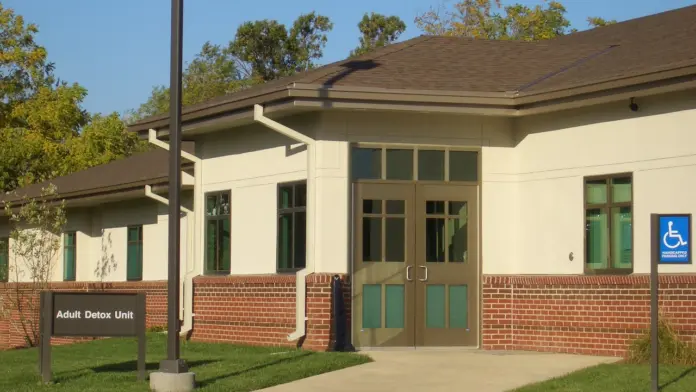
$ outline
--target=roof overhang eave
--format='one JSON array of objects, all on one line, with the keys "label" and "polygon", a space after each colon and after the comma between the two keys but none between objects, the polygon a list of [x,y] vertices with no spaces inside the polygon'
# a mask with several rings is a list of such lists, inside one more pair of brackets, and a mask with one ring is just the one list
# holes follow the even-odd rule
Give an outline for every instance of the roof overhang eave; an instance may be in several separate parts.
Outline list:
[{"label": "roof overhang eave", "polygon": [[524,105],[547,101],[562,100],[573,97],[582,97],[589,93],[610,92],[635,86],[645,86],[651,84],[660,83],[673,84],[678,82],[691,80],[696,74],[696,65],[689,66],[681,67],[644,74],[587,84],[583,84],[561,89],[551,89],[528,93],[523,91],[516,93],[514,97],[516,105]]},{"label": "roof overhang eave", "polygon": [[[202,119],[206,119],[245,108],[256,103],[265,102],[272,102],[284,99],[288,97],[288,91],[286,86],[282,86],[277,88],[261,91],[257,94],[237,100],[198,104],[190,108],[184,108],[182,116],[182,123],[192,122]],[[169,120],[168,116],[164,115],[138,122],[128,127],[128,131],[135,132],[140,134],[145,133],[150,129],[160,129],[167,128],[169,124]]]},{"label": "roof overhang eave", "polygon": [[[279,117],[304,111],[332,109],[359,110],[406,110],[410,111],[517,117],[551,112],[616,101],[632,97],[638,97],[694,88],[696,77],[696,66],[677,69],[561,90],[530,93],[511,92],[471,92],[416,90],[399,90],[375,88],[293,84],[285,87],[280,91],[253,99],[246,99],[216,106],[220,111],[210,111],[204,116],[184,116],[183,135],[193,135],[253,123],[253,104],[264,104],[266,114],[272,117]],[[144,136],[149,128],[157,129],[159,137],[168,137],[168,120],[164,119],[151,123],[147,129],[143,126],[129,128]]]},{"label": "roof overhang eave", "polygon": [[[163,178],[122,185],[122,186],[98,188],[67,194],[61,194],[57,197],[48,199],[36,198],[33,200],[48,200],[50,204],[57,204],[65,201],[67,208],[88,207],[111,202],[122,201],[141,197],[145,197],[145,185],[151,185],[154,193],[165,193],[168,191],[167,184],[167,177]],[[17,210],[24,204],[22,200],[9,201],[10,206],[13,211]],[[5,216],[5,203],[0,201],[0,216]],[[182,186],[182,190],[187,190],[192,189],[192,186]]]}]

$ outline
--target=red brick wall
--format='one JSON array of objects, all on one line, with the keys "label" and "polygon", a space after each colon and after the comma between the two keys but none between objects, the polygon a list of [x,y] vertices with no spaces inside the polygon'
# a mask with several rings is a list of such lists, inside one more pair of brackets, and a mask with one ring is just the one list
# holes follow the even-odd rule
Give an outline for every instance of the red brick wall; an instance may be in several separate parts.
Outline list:
[{"label": "red brick wall", "polygon": [[[58,291],[74,291],[85,292],[96,291],[119,292],[146,292],[147,327],[166,325],[167,318],[166,309],[166,281],[152,281],[150,282],[115,282],[111,283],[91,282],[58,282],[53,284],[52,289]],[[18,311],[13,310],[6,297],[15,295],[15,284],[0,284],[0,295],[4,297],[6,301],[5,309],[10,314],[0,315],[0,349],[20,347],[25,346],[25,340]],[[63,344],[86,339],[84,338],[52,338],[52,344]],[[38,312],[38,306],[34,307]],[[38,318],[38,313],[34,316]]]},{"label": "red brick wall", "polygon": [[[483,276],[482,345],[484,349],[499,350],[533,350],[598,355],[623,356],[630,343],[648,329],[650,321],[650,296],[649,275],[632,275],[628,276]],[[662,275],[660,279],[660,310],[684,339],[692,339],[696,334],[696,275]]]},{"label": "red brick wall", "polygon": [[[194,318],[192,339],[201,341],[280,346],[300,346],[315,350],[325,350],[329,348],[332,336],[331,297],[331,274],[312,274],[307,277],[306,312],[306,338],[301,342],[289,342],[286,337],[295,330],[295,275],[229,276],[202,276],[194,279]],[[344,294],[344,303],[350,307],[350,284],[346,280]]]}]

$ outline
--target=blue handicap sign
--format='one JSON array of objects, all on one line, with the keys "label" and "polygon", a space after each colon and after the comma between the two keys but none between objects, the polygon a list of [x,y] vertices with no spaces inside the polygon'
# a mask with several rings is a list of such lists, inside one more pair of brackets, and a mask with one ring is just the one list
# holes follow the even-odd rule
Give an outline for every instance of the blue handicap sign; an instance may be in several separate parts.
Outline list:
[{"label": "blue handicap sign", "polygon": [[663,215],[659,217],[659,239],[660,243],[659,252],[659,263],[664,264],[687,264],[691,262],[690,225],[690,216],[682,215]]}]

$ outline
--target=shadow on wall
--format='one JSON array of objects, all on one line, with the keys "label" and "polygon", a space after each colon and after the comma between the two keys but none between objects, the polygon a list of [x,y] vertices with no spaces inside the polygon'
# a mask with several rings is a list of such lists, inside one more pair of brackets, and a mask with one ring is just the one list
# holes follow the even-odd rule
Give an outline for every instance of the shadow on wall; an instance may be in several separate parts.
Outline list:
[{"label": "shadow on wall", "polygon": [[112,237],[112,233],[105,234],[105,230],[101,229],[101,247],[100,256],[96,264],[94,271],[94,275],[101,284],[103,284],[106,278],[117,269],[117,262],[112,250],[113,246]]},{"label": "shadow on wall", "polygon": [[167,209],[165,205],[161,207],[159,202],[153,200],[148,198],[139,198],[139,199],[110,203],[102,205],[98,213],[101,213],[101,222],[95,229],[102,228],[100,230],[125,228],[130,225],[150,225],[158,223],[158,213],[161,208]]},{"label": "shadow on wall", "polygon": [[696,109],[696,94],[694,90],[664,94],[648,97],[634,99],[638,107],[637,111],[632,111],[629,107],[631,101],[627,99],[608,104],[590,106],[583,108],[519,118],[515,120],[517,129],[522,131],[516,133],[516,147],[529,135],[539,133],[603,123],[640,118]]},{"label": "shadow on wall", "polygon": [[[306,151],[305,145],[300,145],[295,141],[260,124],[255,123],[232,129],[213,133],[201,136],[197,141],[198,153],[202,159],[211,159],[234,155],[240,155],[251,152],[259,151],[281,147],[285,147],[285,155],[290,156]],[[319,116],[307,113],[284,117],[278,121],[294,130],[302,133],[312,138],[316,138],[315,126],[319,120]]]}]

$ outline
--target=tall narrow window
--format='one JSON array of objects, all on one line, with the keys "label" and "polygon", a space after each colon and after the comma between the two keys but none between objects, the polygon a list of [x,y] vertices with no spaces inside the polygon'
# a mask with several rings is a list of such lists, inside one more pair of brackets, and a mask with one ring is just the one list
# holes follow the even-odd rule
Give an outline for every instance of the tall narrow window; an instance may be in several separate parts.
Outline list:
[{"label": "tall narrow window", "polygon": [[137,226],[129,226],[127,229],[127,281],[138,281],[142,280],[143,268],[143,228],[141,224]]},{"label": "tall narrow window", "polygon": [[585,179],[585,259],[586,271],[596,273],[631,273],[633,268],[632,239],[632,177],[625,174]]},{"label": "tall narrow window", "polygon": [[8,282],[9,278],[9,238],[0,238],[0,282]]},{"label": "tall narrow window", "polygon": [[64,271],[64,281],[76,281],[76,232],[65,232],[64,235],[64,255],[63,259]]},{"label": "tall narrow window", "polygon": [[230,274],[230,254],[231,250],[230,235],[231,228],[230,205],[230,192],[219,192],[206,194],[206,239],[205,260],[206,258],[205,271],[208,274]]},{"label": "tall narrow window", "polygon": [[304,268],[306,260],[306,201],[307,191],[306,182],[280,184],[278,190],[278,199],[277,266],[278,271],[286,271]]}]

